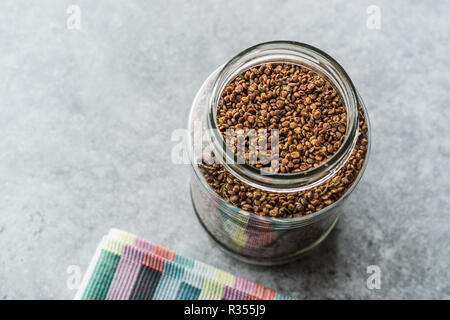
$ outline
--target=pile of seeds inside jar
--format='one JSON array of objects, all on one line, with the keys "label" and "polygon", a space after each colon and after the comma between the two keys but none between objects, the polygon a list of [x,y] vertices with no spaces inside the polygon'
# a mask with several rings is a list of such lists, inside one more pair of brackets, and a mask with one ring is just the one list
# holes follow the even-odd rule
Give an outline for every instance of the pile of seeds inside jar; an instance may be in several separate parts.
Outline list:
[{"label": "pile of seeds inside jar", "polygon": [[[340,147],[345,137],[347,119],[346,109],[339,93],[327,80],[315,72],[299,66],[287,64],[268,64],[245,71],[228,84],[222,94],[217,110],[217,124],[224,137],[227,130],[262,129],[270,130],[279,129],[279,173],[301,172],[317,166],[329,159]],[[359,109],[359,136],[355,147],[349,159],[333,178],[309,190],[292,193],[270,193],[252,187],[235,178],[220,164],[200,164],[199,168],[211,188],[225,200],[242,209],[263,216],[292,218],[310,214],[320,210],[336,201],[345,194],[356,178],[363,165],[367,149],[368,140],[364,112]],[[259,168],[264,166],[258,160],[253,164],[245,151],[245,161]]]},{"label": "pile of seeds inside jar", "polygon": [[[288,64],[268,64],[249,70],[238,76],[227,86],[222,94],[217,110],[217,124],[225,139],[227,130],[233,130],[237,132],[244,129],[276,129],[279,133],[279,172],[284,173],[305,171],[319,165],[333,155],[339,148],[344,140],[347,122],[346,111],[341,97],[333,86],[327,81],[316,73],[296,65]],[[249,162],[249,152],[244,152],[245,161]],[[262,167],[260,160],[256,160],[255,167]],[[267,148],[270,157],[270,144]]]}]

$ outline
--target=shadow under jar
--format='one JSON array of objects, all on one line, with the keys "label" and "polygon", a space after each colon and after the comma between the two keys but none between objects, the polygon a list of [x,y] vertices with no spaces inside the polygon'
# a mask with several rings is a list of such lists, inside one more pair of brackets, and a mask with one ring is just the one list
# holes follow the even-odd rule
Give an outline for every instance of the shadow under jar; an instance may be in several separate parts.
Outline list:
[{"label": "shadow under jar", "polygon": [[[332,58],[320,50],[305,44],[287,41],[275,41],[257,45],[242,52],[211,74],[202,85],[193,102],[189,120],[189,150],[191,165],[191,196],[196,215],[207,232],[225,251],[237,258],[249,263],[264,265],[274,265],[290,262],[308,252],[324,240],[336,224],[342,211],[342,202],[350,195],[361,178],[365,169],[370,149],[370,126],[367,111],[362,100],[344,69]],[[228,84],[237,76],[252,68],[267,64],[281,64],[297,65],[312,71],[328,81],[341,96],[346,112],[346,129],[345,136],[339,149],[325,161],[317,166],[305,171],[290,173],[264,173],[259,169],[243,161],[239,161],[225,148],[226,144],[217,125],[216,114],[220,97]],[[310,206],[314,199],[320,197],[328,199],[319,209],[300,216],[284,218],[265,216],[241,209],[228,201],[211,187],[211,177],[205,173],[219,169],[226,171],[226,178],[238,181],[247,188],[269,194],[280,194],[290,198],[301,197],[303,205]]]}]

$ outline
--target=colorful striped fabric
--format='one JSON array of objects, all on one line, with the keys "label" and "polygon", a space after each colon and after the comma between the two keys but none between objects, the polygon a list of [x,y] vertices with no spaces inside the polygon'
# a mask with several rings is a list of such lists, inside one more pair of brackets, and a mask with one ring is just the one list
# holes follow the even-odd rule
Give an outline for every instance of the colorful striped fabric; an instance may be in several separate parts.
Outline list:
[{"label": "colorful striped fabric", "polygon": [[193,259],[177,254],[173,251],[117,229],[111,229],[108,235],[103,238],[90,265],[75,299],[92,300],[201,300],[207,299],[212,300],[285,300],[291,298],[268,288],[235,276]]}]

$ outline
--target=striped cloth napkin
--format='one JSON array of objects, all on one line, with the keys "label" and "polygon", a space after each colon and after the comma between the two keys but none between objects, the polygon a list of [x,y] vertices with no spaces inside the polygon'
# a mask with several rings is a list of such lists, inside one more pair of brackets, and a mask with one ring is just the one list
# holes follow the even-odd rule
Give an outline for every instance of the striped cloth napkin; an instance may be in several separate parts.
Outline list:
[{"label": "striped cloth napkin", "polygon": [[116,229],[111,229],[108,235],[103,238],[92,260],[76,295],[74,299],[93,300],[160,300],[164,299],[175,300],[280,300],[293,299],[271,289],[235,276],[193,259],[178,254],[173,251],[130,234]]}]

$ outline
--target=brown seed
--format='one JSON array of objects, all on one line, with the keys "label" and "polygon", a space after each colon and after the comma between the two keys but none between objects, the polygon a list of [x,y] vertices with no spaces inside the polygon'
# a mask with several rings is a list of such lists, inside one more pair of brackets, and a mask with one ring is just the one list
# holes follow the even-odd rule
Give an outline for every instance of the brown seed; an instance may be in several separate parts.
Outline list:
[{"label": "brown seed", "polygon": [[317,120],[320,119],[321,115],[321,112],[318,110],[315,111],[313,116],[315,117],[313,118]]},{"label": "brown seed", "polygon": [[276,105],[278,108],[282,108],[284,105],[285,104],[283,100],[277,100]]},{"label": "brown seed", "polygon": [[273,208],[273,209],[269,211],[270,216],[274,217],[278,215],[278,213],[279,209],[277,208]]},{"label": "brown seed", "polygon": [[327,152],[329,153],[333,153],[334,149],[333,151],[333,146],[329,144],[327,147]]},{"label": "brown seed", "polygon": [[320,79],[315,82],[316,86],[319,86],[320,87],[324,85],[324,80],[322,79]]}]

